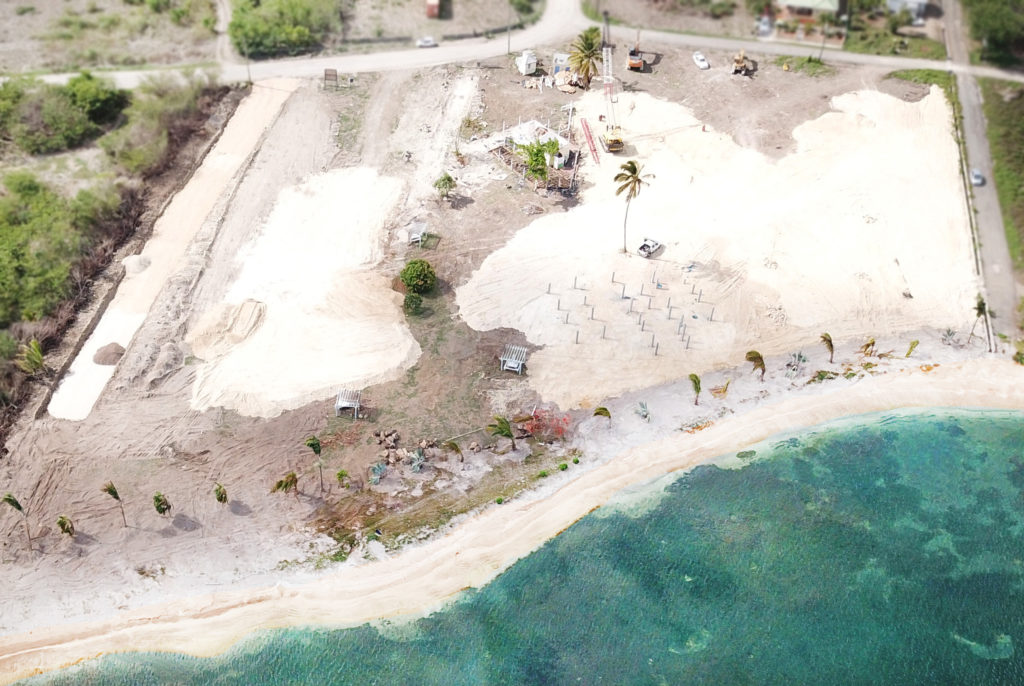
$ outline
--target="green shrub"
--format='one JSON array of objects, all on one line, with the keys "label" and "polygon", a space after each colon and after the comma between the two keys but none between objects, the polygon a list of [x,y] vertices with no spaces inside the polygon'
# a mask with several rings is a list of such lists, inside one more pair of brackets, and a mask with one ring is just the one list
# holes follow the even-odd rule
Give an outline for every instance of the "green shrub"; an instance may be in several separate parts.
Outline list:
[{"label": "green shrub", "polygon": [[541,478],[546,478],[549,474],[547,470],[543,470],[538,473],[538,477]]},{"label": "green shrub", "polygon": [[106,79],[97,78],[88,72],[84,72],[71,79],[64,88],[72,103],[86,114],[90,121],[100,125],[114,122],[129,103],[129,93],[115,88],[112,82]]},{"label": "green shrub", "polygon": [[327,0],[237,0],[228,31],[235,48],[244,55],[260,57],[303,52],[318,46],[329,31],[335,27],[338,14],[335,4]]},{"label": "green shrub", "polygon": [[711,4],[708,10],[711,17],[717,19],[727,16],[732,16],[734,12],[734,3],[718,1]]},{"label": "green shrub", "polygon": [[0,359],[5,360],[12,360],[17,355],[19,347],[18,341],[6,331],[0,331]]},{"label": "green shrub", "polygon": [[426,260],[418,259],[414,259],[406,264],[399,275],[402,282],[411,293],[418,294],[426,293],[432,290],[436,284],[436,275],[432,267]]},{"label": "green shrub", "polygon": [[574,465],[575,464],[579,464],[580,461],[578,457],[573,457],[572,461]]},{"label": "green shrub", "polygon": [[502,504],[504,501],[503,497],[497,497],[495,501],[498,504]]},{"label": "green shrub", "polygon": [[10,134],[17,145],[23,150],[31,154],[43,154],[57,152],[79,145],[99,131],[83,110],[77,107],[67,92],[59,86],[44,85],[24,94],[19,102],[10,123]]},{"label": "green shrub", "polygon": [[34,6],[28,5],[17,6],[15,12],[18,17],[23,15],[35,13],[36,9]]},{"label": "green shrub", "polygon": [[564,471],[568,469],[568,464],[563,462],[558,465],[558,468],[560,471]]},{"label": "green shrub", "polygon": [[422,309],[422,297],[415,293],[407,293],[404,298],[403,307],[404,312],[408,315],[417,315],[421,313]]}]

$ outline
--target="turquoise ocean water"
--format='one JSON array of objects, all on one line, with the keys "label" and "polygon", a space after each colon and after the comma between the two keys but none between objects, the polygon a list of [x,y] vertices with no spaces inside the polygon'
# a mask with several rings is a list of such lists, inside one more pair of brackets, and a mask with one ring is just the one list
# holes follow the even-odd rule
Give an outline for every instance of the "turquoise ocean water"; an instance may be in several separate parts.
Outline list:
[{"label": "turquoise ocean water", "polygon": [[167,684],[445,684],[909,684],[1024,684],[1024,414],[1005,412],[935,411],[865,416],[754,446],[739,470],[706,465],[653,488],[644,508],[607,508],[590,515],[479,591],[469,593],[445,610],[411,623],[343,630],[284,630],[259,634],[214,660],[159,654],[114,655],[21,683],[66,685]]}]

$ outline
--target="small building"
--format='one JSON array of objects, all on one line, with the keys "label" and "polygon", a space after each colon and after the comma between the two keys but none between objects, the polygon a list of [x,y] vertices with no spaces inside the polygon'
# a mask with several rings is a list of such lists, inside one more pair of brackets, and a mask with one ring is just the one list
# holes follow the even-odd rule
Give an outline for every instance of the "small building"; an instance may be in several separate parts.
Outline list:
[{"label": "small building", "polygon": [[521,75],[528,76],[534,74],[537,69],[537,57],[533,50],[523,50],[523,53],[515,59],[515,63],[518,70]]},{"label": "small building", "polygon": [[426,0],[426,14],[427,18],[438,18],[440,13],[440,0]]},{"label": "small building", "polygon": [[358,419],[361,399],[361,391],[355,390],[341,390],[338,394],[335,404],[335,416],[341,416],[342,410],[347,409],[353,409],[353,419]]},{"label": "small building", "polygon": [[554,52],[552,60],[552,75],[555,75],[562,71],[568,72],[571,71],[569,61],[570,56],[568,53]]}]

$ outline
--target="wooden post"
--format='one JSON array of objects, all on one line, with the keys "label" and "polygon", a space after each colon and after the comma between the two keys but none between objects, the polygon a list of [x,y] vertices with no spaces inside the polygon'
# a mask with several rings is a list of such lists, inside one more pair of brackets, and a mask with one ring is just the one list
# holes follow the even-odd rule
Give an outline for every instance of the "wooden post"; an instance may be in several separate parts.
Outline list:
[{"label": "wooden post", "polygon": [[710,316],[709,317],[709,321],[713,321],[714,311],[715,313],[715,307],[712,307]]},{"label": "wooden post", "polygon": [[579,342],[579,331],[577,328],[575,342],[577,345]]},{"label": "wooden post", "polygon": [[657,356],[660,345],[660,343],[655,345],[654,356]]},{"label": "wooden post", "polygon": [[601,336],[602,340],[605,339],[606,329],[606,325],[603,325],[602,329],[602,333]]}]

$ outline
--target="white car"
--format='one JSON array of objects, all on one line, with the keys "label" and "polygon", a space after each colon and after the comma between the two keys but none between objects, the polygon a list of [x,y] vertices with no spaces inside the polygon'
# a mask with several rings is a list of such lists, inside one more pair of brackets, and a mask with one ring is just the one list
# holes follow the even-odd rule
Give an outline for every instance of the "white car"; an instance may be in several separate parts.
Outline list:
[{"label": "white car", "polygon": [[697,51],[693,53],[693,59],[696,65],[702,70],[706,70],[710,68],[709,62],[701,51]]},{"label": "white car", "polygon": [[656,240],[645,237],[643,242],[638,249],[636,253],[645,258],[650,258],[661,249],[662,244]]},{"label": "white car", "polygon": [[438,47],[438,43],[434,39],[433,37],[428,36],[420,38],[416,41],[416,47],[421,48],[427,48]]},{"label": "white car", "polygon": [[969,175],[971,184],[975,186],[983,186],[985,183],[985,178],[982,174],[979,169],[975,168],[971,168]]}]

